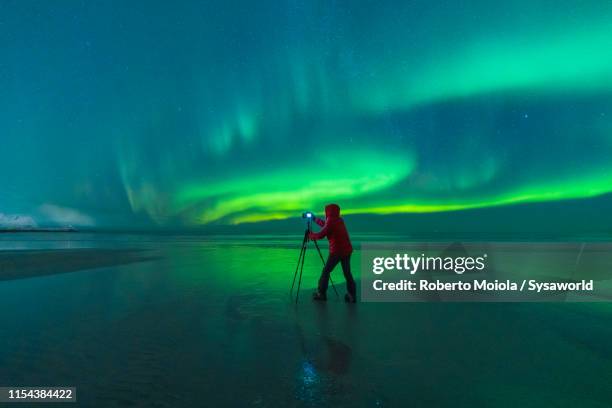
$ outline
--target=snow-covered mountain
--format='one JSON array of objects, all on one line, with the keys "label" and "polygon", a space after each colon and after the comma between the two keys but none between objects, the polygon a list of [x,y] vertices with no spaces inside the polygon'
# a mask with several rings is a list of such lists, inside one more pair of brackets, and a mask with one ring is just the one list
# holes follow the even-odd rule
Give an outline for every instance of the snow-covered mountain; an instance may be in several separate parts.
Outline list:
[{"label": "snow-covered mountain", "polygon": [[39,227],[35,221],[31,216],[18,214],[8,214],[0,213],[0,229],[33,229]]}]

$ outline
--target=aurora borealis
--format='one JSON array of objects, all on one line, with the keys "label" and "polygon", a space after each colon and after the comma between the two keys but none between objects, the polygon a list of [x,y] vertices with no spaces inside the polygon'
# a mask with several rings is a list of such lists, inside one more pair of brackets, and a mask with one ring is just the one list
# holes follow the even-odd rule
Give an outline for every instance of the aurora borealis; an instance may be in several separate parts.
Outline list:
[{"label": "aurora borealis", "polygon": [[0,5],[0,139],[4,156],[0,164],[0,220],[18,214],[44,224],[128,227],[135,225],[186,227],[216,223],[229,224],[287,218],[336,200],[348,214],[431,212],[597,197],[612,192],[612,3],[600,1],[511,1],[499,4],[486,1],[266,2],[214,1],[151,2],[3,1]]}]

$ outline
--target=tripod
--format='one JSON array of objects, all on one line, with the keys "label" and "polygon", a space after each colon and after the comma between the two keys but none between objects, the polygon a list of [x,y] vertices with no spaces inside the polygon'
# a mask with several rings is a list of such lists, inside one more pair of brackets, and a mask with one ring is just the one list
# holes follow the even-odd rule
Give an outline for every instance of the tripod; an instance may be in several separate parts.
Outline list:
[{"label": "tripod", "polygon": [[[297,264],[290,292],[292,295],[299,269],[299,276],[295,302],[297,305],[300,290],[303,270],[304,266],[304,262],[309,240],[310,242],[309,235],[311,231],[311,218],[308,218],[307,222],[307,226],[305,231]],[[313,241],[323,265],[325,265],[325,261],[320,249],[316,240],[311,240]],[[330,274],[330,282],[335,292],[337,297],[340,297],[337,291]]]}]

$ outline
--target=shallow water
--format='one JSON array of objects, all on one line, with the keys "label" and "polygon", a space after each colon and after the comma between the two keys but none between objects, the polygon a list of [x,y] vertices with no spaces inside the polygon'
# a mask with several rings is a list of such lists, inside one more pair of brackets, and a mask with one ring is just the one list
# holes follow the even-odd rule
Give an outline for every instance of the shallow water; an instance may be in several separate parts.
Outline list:
[{"label": "shallow water", "polygon": [[[513,304],[405,303],[345,305],[331,294],[328,304],[313,304],[309,298],[322,264],[313,250],[307,256],[300,302],[295,307],[287,296],[297,260],[300,237],[203,238],[199,237],[74,234],[20,234],[0,237],[0,261],[7,272],[7,250],[63,250],[61,257],[49,257],[39,252],[29,278],[0,281],[0,386],[51,385],[76,386],[80,405],[121,406],[335,406],[514,406],[598,407],[609,406],[612,371],[612,308],[607,304]],[[107,249],[94,255],[87,265],[73,261],[81,248]],[[117,256],[121,250],[139,250],[149,255],[136,259]],[[340,270],[332,274],[341,293],[345,293]],[[359,274],[358,252],[352,262],[357,279]]]}]

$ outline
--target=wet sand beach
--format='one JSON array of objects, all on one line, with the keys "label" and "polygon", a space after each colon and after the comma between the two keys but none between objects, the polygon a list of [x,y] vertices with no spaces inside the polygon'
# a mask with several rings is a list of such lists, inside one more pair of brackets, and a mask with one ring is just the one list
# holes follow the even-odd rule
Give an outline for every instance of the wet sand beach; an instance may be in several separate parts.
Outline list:
[{"label": "wet sand beach", "polygon": [[[0,257],[5,263],[0,290],[0,337],[4,343],[0,351],[0,383],[4,385],[57,385],[76,386],[80,406],[256,406],[335,407],[410,406],[608,407],[612,372],[612,308],[609,304],[431,303],[346,304],[332,294],[326,304],[313,303],[309,298],[321,265],[314,252],[307,255],[301,299],[295,307],[288,294],[299,249],[292,239],[237,239],[229,240],[105,238],[71,243],[73,249],[55,239],[29,244],[38,250],[26,252],[5,241]],[[340,293],[345,292],[340,271],[333,272]],[[20,270],[30,278],[17,279]],[[353,264],[359,278],[358,261]]]}]

